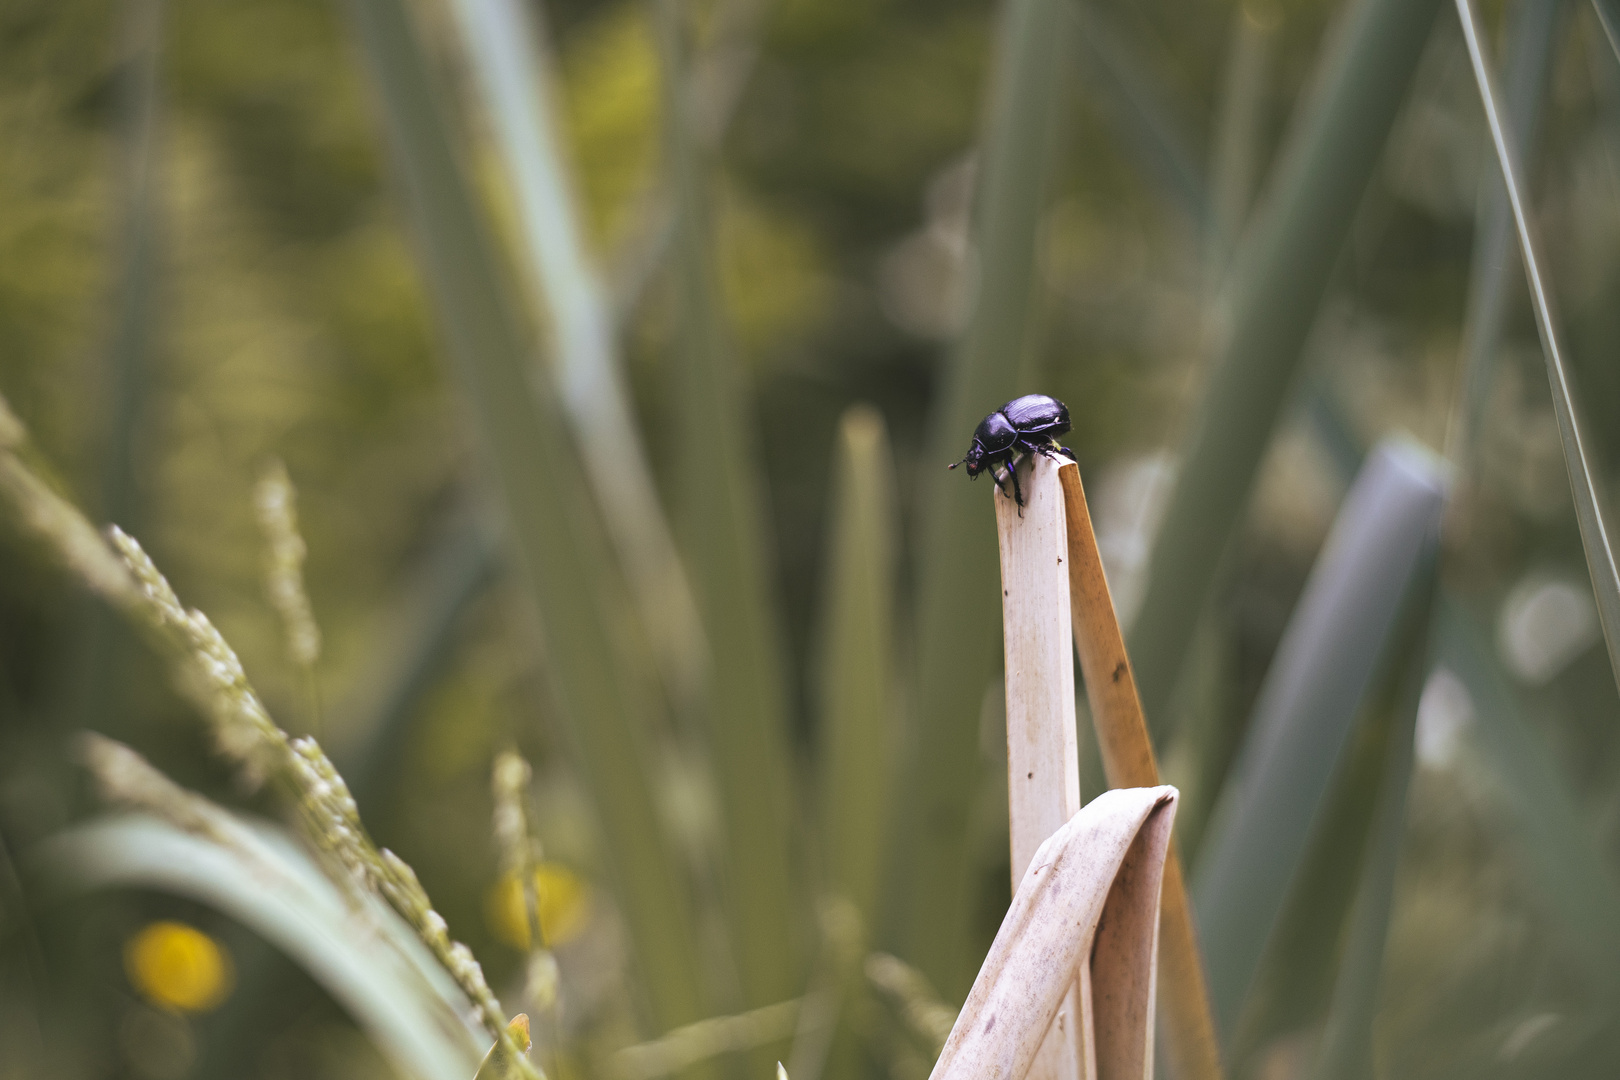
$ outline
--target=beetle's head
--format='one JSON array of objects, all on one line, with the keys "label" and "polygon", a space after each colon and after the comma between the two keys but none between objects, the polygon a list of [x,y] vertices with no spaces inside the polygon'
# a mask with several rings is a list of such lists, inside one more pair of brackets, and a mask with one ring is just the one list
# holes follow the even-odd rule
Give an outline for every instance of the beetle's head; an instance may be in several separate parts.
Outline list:
[{"label": "beetle's head", "polygon": [[970,478],[975,478],[985,469],[985,451],[979,440],[975,438],[971,444],[969,450],[963,459],[950,465],[949,469],[953,469],[964,465]]}]

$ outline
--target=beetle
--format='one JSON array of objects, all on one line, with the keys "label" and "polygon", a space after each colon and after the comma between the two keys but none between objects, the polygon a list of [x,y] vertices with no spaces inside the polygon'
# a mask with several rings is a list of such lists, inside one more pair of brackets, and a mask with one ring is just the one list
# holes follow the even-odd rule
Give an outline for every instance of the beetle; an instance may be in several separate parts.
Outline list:
[{"label": "beetle", "polygon": [[[1073,455],[1056,441],[1058,437],[1070,431],[1070,418],[1066,406],[1055,398],[1040,394],[1030,394],[1013,399],[985,417],[975,431],[968,451],[963,459],[950,465],[950,470],[965,464],[969,477],[975,479],[982,471],[989,470],[999,489],[1006,495],[1009,479],[1013,497],[1021,511],[1024,504],[1015,466],[1015,456],[1019,454],[1040,453],[1056,457],[1060,452],[1072,461]],[[1006,470],[1006,480],[997,469],[998,465]]]}]

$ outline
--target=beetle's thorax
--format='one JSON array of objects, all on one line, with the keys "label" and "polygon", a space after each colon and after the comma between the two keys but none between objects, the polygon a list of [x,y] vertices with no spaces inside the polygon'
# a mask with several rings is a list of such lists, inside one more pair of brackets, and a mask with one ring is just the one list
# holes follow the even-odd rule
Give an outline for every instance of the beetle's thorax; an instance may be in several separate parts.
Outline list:
[{"label": "beetle's thorax", "polygon": [[[987,416],[976,429],[970,454],[976,453],[980,458],[994,458],[1011,450],[1018,439],[1018,432],[1002,412],[997,411]],[[980,469],[986,464],[980,461]]]}]

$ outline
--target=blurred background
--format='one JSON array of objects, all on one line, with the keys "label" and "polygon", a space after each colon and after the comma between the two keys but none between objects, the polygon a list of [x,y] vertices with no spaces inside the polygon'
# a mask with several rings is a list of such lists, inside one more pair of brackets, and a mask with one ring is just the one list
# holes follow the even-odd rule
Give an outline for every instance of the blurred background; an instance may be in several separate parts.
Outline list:
[{"label": "blurred background", "polygon": [[[1480,12],[1539,227],[1588,460],[1569,465],[1498,167],[1456,11],[1433,0],[234,0],[10,0],[0,8],[0,391],[30,431],[49,481],[91,516],[137,535],[187,603],[208,612],[284,729],[318,736],[348,780],[372,836],[407,860],[513,1013],[533,994],[520,890],[493,840],[490,763],[507,746],[532,761],[542,923],[558,967],[556,1006],[536,1010],[537,1061],[554,1077],[750,1076],[923,1078],[937,1049],[924,1013],[959,1005],[1010,899],[992,489],[947,470],[987,411],[1026,391],[1062,398],[1166,780],[1183,789],[1176,833],[1194,888],[1227,1064],[1233,1076],[1600,1076],[1620,1060],[1620,705],[1594,591],[1570,477],[1617,475],[1620,362],[1620,60],[1607,1],[1507,0]],[[232,774],[146,640],[76,585],[8,510],[0,542],[0,1077],[404,1077],[369,1025],[240,911],[177,886],[65,887],[39,854],[109,812],[74,755],[74,733],[92,729],[131,744],[173,779],[256,819],[281,820],[277,802]],[[281,462],[293,486],[317,641],[291,634],[266,527]],[[700,1062],[622,1051],[704,1017],[744,1015]],[[1421,493],[1404,526],[1381,517],[1383,482]],[[1082,703],[1083,797],[1106,786]]]}]

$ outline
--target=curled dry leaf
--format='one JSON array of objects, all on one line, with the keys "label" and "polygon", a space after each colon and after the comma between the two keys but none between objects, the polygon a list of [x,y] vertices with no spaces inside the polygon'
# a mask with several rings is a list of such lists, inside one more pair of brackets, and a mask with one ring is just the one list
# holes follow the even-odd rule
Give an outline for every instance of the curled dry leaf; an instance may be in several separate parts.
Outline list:
[{"label": "curled dry leaf", "polygon": [[1160,891],[1177,795],[1173,787],[1117,789],[1099,796],[1041,845],[1027,871],[932,1074],[931,1080],[1020,1080],[1028,1070],[1082,962],[1090,965],[1092,980],[1092,1028],[1098,1080],[1142,1079],[1152,1075],[1153,1006]]}]

